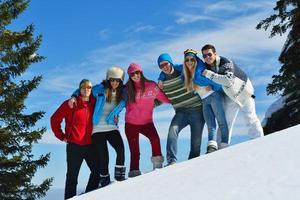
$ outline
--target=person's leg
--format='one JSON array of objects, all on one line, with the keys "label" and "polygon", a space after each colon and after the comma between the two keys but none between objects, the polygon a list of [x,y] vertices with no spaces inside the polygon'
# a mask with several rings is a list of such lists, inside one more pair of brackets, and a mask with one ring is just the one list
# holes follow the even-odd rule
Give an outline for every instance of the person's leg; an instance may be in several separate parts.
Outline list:
[{"label": "person's leg", "polygon": [[88,167],[89,167],[91,173],[90,174],[88,184],[87,184],[85,192],[88,192],[96,189],[99,187],[100,177],[100,158],[97,153],[95,148],[94,145],[89,145],[86,147],[85,160],[86,162]]},{"label": "person's leg", "polygon": [[143,125],[141,131],[142,134],[148,138],[151,144],[152,150],[152,154],[151,161],[153,164],[153,169],[160,168],[162,168],[163,161],[164,161],[161,151],[160,139],[156,129],[153,123],[148,123],[150,124]]},{"label": "person's leg", "polygon": [[122,138],[119,131],[117,130],[113,130],[115,131],[111,131],[107,136],[107,138],[109,142],[116,152],[117,156],[116,157],[115,174],[114,176],[116,180],[120,181],[125,180],[125,173],[126,169],[124,165],[125,159],[124,146]]},{"label": "person's leg", "polygon": [[187,120],[186,115],[182,112],[176,112],[171,122],[168,133],[166,149],[168,166],[170,164],[171,164],[175,163],[177,160],[176,156],[177,154],[177,145],[178,135],[181,130],[185,127],[186,127],[188,123]]},{"label": "person's leg", "polygon": [[190,150],[189,159],[191,159],[199,156],[200,154],[202,138],[203,129],[205,122],[202,111],[196,111],[192,112],[188,112],[188,116],[191,132],[191,146]]},{"label": "person's leg", "polygon": [[215,116],[212,109],[211,104],[211,95],[202,100],[203,104],[203,114],[205,121],[207,125],[208,135],[208,140],[207,153],[210,153],[218,149],[217,143],[216,140],[216,127]]},{"label": "person's leg", "polygon": [[67,170],[65,186],[65,199],[68,199],[76,195],[77,189],[76,190],[77,185],[77,181],[80,168],[83,161],[83,155],[81,147],[78,145],[69,143],[66,147],[67,159]]},{"label": "person's leg", "polygon": [[139,139],[140,127],[141,126],[128,123],[125,123],[125,132],[129,146],[130,151],[131,155],[130,166],[130,171],[137,170],[139,171],[139,162],[140,156],[139,143]]},{"label": "person's leg", "polygon": [[[231,140],[232,132],[235,121],[238,113],[240,109],[240,107],[237,103],[232,100],[226,95],[224,97],[224,109],[227,123],[229,134],[229,138],[228,144],[230,144]],[[221,143],[222,138],[221,137],[221,132],[219,128],[217,134],[217,141],[219,146]]]},{"label": "person's leg", "polygon": [[222,135],[221,138],[221,147],[225,147],[228,146],[229,138],[229,133],[226,118],[224,110],[224,95],[218,92],[214,92],[211,96],[212,96],[212,101],[211,105],[216,118]]},{"label": "person's leg", "polygon": [[106,133],[104,132],[97,132],[92,135],[92,141],[95,149],[100,160],[100,173],[103,177],[103,175],[108,175],[109,173],[108,168],[109,156],[107,144]]},{"label": "person's leg", "polygon": [[242,112],[244,116],[246,123],[248,127],[248,134],[252,139],[254,138],[261,137],[264,135],[262,126],[261,125],[259,118],[257,116],[255,108],[255,102],[253,98],[249,98],[249,99],[241,109]]}]

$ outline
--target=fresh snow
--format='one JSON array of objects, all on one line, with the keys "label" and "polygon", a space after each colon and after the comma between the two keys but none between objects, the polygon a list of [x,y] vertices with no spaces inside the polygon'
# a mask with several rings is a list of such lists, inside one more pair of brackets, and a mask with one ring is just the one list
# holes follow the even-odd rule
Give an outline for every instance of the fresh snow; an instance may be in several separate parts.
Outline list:
[{"label": "fresh snow", "polygon": [[183,162],[121,182],[114,183],[104,188],[93,191],[73,198],[75,200],[95,199],[124,200],[191,200],[197,199],[210,200],[253,200],[257,199],[270,200],[283,200],[296,199],[300,197],[300,158],[299,153],[300,129],[300,125],[298,125],[270,135],[229,147],[225,149],[187,161]]},{"label": "fresh snow", "polygon": [[282,97],[281,97],[271,104],[267,110],[265,114],[265,117],[261,123],[263,127],[264,126],[267,124],[267,120],[271,117],[271,115],[280,109],[284,107],[285,103],[285,100],[291,95],[287,95]]}]

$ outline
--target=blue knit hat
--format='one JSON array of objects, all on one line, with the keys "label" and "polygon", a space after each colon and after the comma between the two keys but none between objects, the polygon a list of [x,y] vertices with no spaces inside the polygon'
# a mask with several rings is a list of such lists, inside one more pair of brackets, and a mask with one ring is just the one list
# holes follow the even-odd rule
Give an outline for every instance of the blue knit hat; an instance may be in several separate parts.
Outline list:
[{"label": "blue knit hat", "polygon": [[159,56],[157,62],[159,67],[161,65],[159,64],[163,61],[168,61],[172,66],[173,64],[173,63],[172,59],[169,54],[165,53],[164,53]]}]

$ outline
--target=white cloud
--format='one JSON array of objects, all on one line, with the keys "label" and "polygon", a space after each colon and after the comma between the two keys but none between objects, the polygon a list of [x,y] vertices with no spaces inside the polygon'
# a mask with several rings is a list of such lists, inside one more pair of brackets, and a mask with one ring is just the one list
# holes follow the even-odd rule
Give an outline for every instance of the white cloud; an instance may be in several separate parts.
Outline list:
[{"label": "white cloud", "polygon": [[155,29],[155,27],[150,25],[146,25],[144,26],[140,26],[135,28],[134,32],[137,32],[135,33],[140,32],[147,32],[151,31]]},{"label": "white cloud", "polygon": [[197,15],[185,13],[179,12],[174,15],[177,17],[178,17],[175,21],[176,23],[180,25],[184,24],[188,24],[193,23],[198,21],[207,20],[217,20],[214,18],[202,15]]},{"label": "white cloud", "polygon": [[136,24],[131,26],[125,30],[123,31],[126,33],[133,33],[148,32],[153,31],[157,28],[155,26],[149,25],[144,25],[140,23],[138,23]]}]

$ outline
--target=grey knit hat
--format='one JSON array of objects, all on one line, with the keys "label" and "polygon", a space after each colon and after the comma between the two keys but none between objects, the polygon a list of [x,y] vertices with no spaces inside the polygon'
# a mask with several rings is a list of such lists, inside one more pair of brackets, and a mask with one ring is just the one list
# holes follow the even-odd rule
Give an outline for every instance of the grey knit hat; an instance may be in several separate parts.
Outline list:
[{"label": "grey knit hat", "polygon": [[125,72],[122,68],[117,66],[112,66],[114,67],[110,67],[107,71],[106,75],[106,79],[109,80],[111,78],[118,79],[122,79],[120,80],[124,81]]}]

